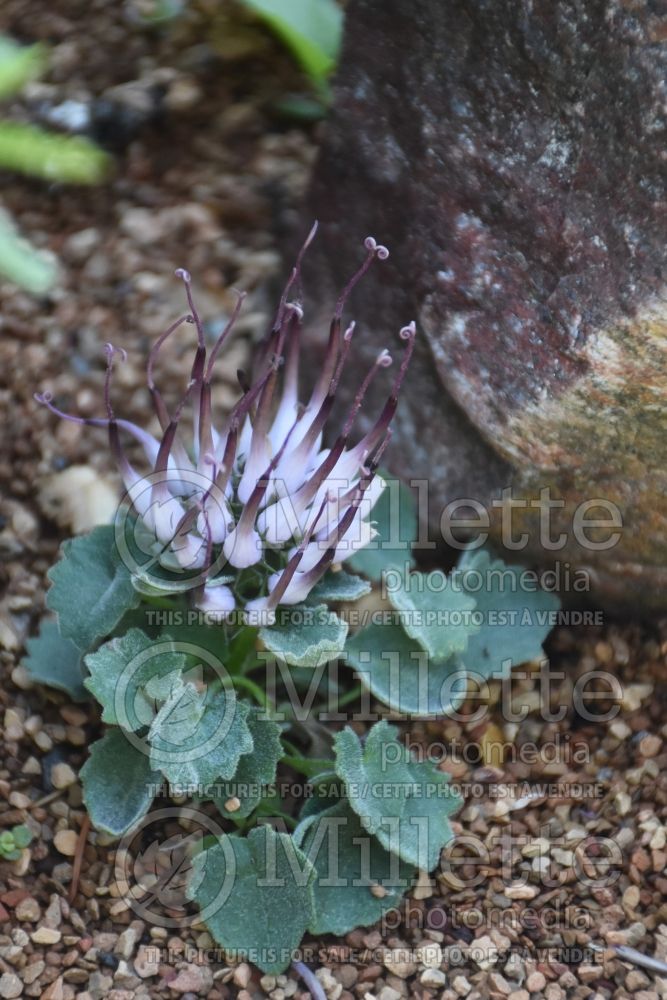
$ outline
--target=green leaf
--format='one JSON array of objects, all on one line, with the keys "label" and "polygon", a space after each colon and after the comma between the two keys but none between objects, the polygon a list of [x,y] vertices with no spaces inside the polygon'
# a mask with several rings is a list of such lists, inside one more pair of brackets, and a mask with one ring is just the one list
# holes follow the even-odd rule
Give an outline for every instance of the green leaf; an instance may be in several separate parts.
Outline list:
[{"label": "green leaf", "polygon": [[197,902],[212,935],[223,948],[236,952],[268,974],[279,974],[290,964],[313,915],[310,886],[315,876],[315,869],[289,835],[274,832],[269,826],[260,826],[252,830],[247,838],[225,836],[215,845],[195,856],[189,896]]},{"label": "green leaf", "polygon": [[413,565],[411,546],[417,536],[417,514],[412,490],[400,480],[380,471],[387,485],[372,510],[371,519],[378,534],[367,546],[356,553],[345,562],[346,566],[365,575],[371,580],[379,582],[385,570],[392,568],[402,571]]},{"label": "green leaf", "polygon": [[147,812],[153,799],[155,786],[161,782],[161,775],[152,769],[147,754],[143,753],[132,744],[121,729],[109,729],[102,739],[92,745],[89,758],[80,772],[83,788],[83,798],[92,822],[95,827],[118,838],[134,827]]},{"label": "green leaf", "polygon": [[317,667],[339,656],[344,648],[348,625],[324,605],[314,606],[299,605],[294,607],[282,607],[277,610],[277,620],[275,625],[262,627],[259,632],[259,636],[265,647],[283,661],[294,666]]},{"label": "green leaf", "polygon": [[11,832],[14,843],[17,849],[22,850],[30,844],[34,837],[32,831],[24,824],[13,826]]},{"label": "green leaf", "polygon": [[81,650],[89,649],[96,640],[110,634],[125,612],[139,603],[139,597],[132,585],[129,571],[121,561],[115,547],[113,526],[97,526],[90,534],[72,539],[63,544],[61,558],[47,574],[52,583],[46,599],[47,606],[58,614],[58,623],[62,635],[74,641]]},{"label": "green leaf", "polygon": [[484,615],[484,623],[480,630],[469,638],[468,647],[462,657],[468,670],[481,674],[485,678],[500,678],[508,676],[512,667],[527,662],[541,659],[544,655],[542,644],[553,627],[552,615],[561,607],[557,595],[540,590],[531,592],[521,585],[527,569],[521,566],[505,564],[502,560],[494,560],[487,550],[469,550],[463,554],[453,575],[459,574],[462,585],[477,602],[477,610]]},{"label": "green leaf", "polygon": [[152,766],[161,769],[168,781],[173,785],[186,788],[212,784],[217,779],[228,780],[234,777],[241,755],[252,753],[253,741],[247,722],[248,706],[237,701],[232,685],[218,689],[212,686],[200,692],[193,683],[184,683],[179,679],[153,721],[149,730],[150,756]]},{"label": "green leaf", "polygon": [[14,861],[19,859],[21,855],[21,850],[17,848],[11,831],[5,831],[0,834],[0,858],[7,861]]},{"label": "green leaf", "polygon": [[337,572],[329,572],[323,578],[313,589],[308,596],[308,603],[316,604],[323,602],[329,603],[355,601],[371,592],[371,586],[369,582],[361,577],[353,575],[342,570]]},{"label": "green leaf", "polygon": [[6,36],[0,36],[0,100],[20,91],[25,84],[40,75],[46,66],[46,48],[40,44],[25,46],[19,45]]},{"label": "green leaf", "polygon": [[43,296],[54,284],[58,271],[55,259],[52,255],[39,251],[20,235],[11,219],[4,212],[0,212],[0,273],[17,285],[34,295]]},{"label": "green leaf", "polygon": [[355,670],[363,683],[380,702],[409,717],[445,716],[454,707],[458,707],[465,699],[467,691],[467,674],[460,654],[454,654],[446,660],[434,660],[396,624],[373,624],[355,634],[348,642],[346,648],[346,660]]},{"label": "green leaf", "polygon": [[401,624],[405,632],[418,643],[434,659],[443,661],[466,648],[469,637],[480,628],[471,620],[476,604],[475,599],[453,585],[450,579],[442,590],[434,590],[430,574],[411,573],[401,579],[396,587],[392,587],[388,594],[389,601],[401,614]]},{"label": "green leaf", "polygon": [[88,696],[84,686],[84,675],[81,650],[70,640],[61,636],[57,622],[47,620],[42,623],[39,636],[26,641],[27,656],[23,659],[22,663],[34,681],[65,692],[75,701],[85,701]]},{"label": "green leaf", "polygon": [[[318,935],[331,933],[340,936],[357,927],[373,925],[389,910],[398,905],[411,883],[412,866],[401,861],[399,857],[390,853],[364,829],[359,818],[352,810],[347,799],[343,800],[302,822],[293,835],[316,870],[316,877],[312,884],[314,918],[308,929],[310,933]],[[384,890],[385,895],[379,895],[377,889]]]},{"label": "green leaf", "polygon": [[365,829],[377,838],[386,849],[397,854],[407,863],[430,872],[437,866],[442,848],[453,836],[447,816],[461,806],[461,800],[453,794],[446,775],[428,761],[415,762],[408,751],[396,738],[397,729],[382,720],[369,731],[364,746],[349,726],[336,735],[336,772],[344,782],[352,809],[358,814]]},{"label": "green leaf", "polygon": [[[248,817],[259,804],[263,796],[263,790],[275,782],[278,762],[284,753],[280,739],[280,727],[272,720],[262,717],[261,710],[250,706],[246,720],[253,742],[253,752],[244,754],[241,758],[233,780],[223,785],[216,784],[213,799],[223,816],[229,819],[238,819]],[[225,809],[225,802],[234,797],[241,802],[240,809],[231,812]]]},{"label": "green leaf", "polygon": [[97,183],[103,179],[109,168],[110,158],[104,151],[83,137],[50,133],[32,125],[4,120],[0,122],[0,168],[26,174],[52,182],[87,184]]},{"label": "green leaf", "polygon": [[240,0],[244,5],[254,11],[266,22],[291,51],[307,73],[317,82],[322,82],[335,66],[341,39],[343,13],[339,5],[333,0]]},{"label": "green leaf", "polygon": [[84,659],[91,675],[84,683],[103,707],[102,720],[135,732],[151,724],[156,713],[155,703],[161,691],[155,684],[157,678],[165,684],[163,700],[185,670],[187,659],[183,653],[175,651],[172,637],[164,635],[156,639],[151,638],[139,629],[133,628],[121,637],[113,638]]}]

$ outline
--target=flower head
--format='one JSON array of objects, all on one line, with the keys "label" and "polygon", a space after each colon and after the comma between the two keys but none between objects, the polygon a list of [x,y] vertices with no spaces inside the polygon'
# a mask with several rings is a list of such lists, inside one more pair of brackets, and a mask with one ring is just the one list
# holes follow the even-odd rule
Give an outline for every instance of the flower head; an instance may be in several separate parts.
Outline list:
[{"label": "flower head", "polygon": [[[154,343],[147,362],[147,384],[162,433],[159,439],[133,423],[116,417],[110,397],[114,359],[126,353],[106,344],[107,368],[104,397],[107,417],[83,419],[57,410],[48,394],[35,396],[61,418],[108,429],[110,447],[122,477],[148,563],[134,565],[135,575],[146,584],[148,565],[158,574],[161,591],[192,589],[196,607],[224,618],[240,608],[254,621],[272,620],[277,606],[302,602],[329,567],[345,560],[374,538],[370,513],[385,484],[375,470],[388,443],[399,392],[414,346],[414,322],[399,331],[406,347],[385,404],[369,431],[351,444],[354,425],[371,381],[393,361],[387,349],[381,352],[360,383],[343,426],[329,447],[323,447],[324,430],[350,355],[355,325],[342,326],[342,315],[350,291],[376,259],[385,260],[389,252],[371,237],[365,240],[366,258],[340,295],[331,321],[326,354],[316,383],[305,405],[299,401],[299,371],[303,309],[293,294],[298,285],[302,258],[316,231],[315,224],[301,250],[281,298],[274,322],[259,354],[256,380],[243,384],[240,399],[220,424],[214,417],[211,384],[214,365],[238,317],[243,301],[242,294],[225,328],[209,350],[192,294],[190,274],[181,268],[175,273],[184,282],[189,312],[170,326]],[[195,324],[197,345],[185,393],[171,412],[155,383],[154,371],[161,347],[185,323]],[[129,461],[121,440],[123,433],[141,444],[150,472],[139,472]],[[194,432],[188,446],[181,433],[181,418],[189,408]]]}]

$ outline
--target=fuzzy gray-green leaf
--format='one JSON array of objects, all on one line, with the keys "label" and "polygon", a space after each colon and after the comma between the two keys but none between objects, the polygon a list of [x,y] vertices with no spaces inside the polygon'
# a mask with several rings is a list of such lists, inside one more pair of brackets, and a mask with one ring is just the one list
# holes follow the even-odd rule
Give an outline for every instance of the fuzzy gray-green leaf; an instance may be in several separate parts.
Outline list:
[{"label": "fuzzy gray-green leaf", "polygon": [[34,681],[63,691],[76,701],[85,701],[88,696],[84,686],[84,674],[81,651],[70,639],[62,638],[56,621],[43,621],[38,637],[26,640],[27,655],[22,662]]},{"label": "fuzzy gray-green leaf", "polygon": [[354,635],[346,644],[346,659],[358,674],[363,684],[384,704],[409,717],[445,716],[453,707],[458,707],[465,698],[467,690],[467,676],[460,654],[454,654],[444,661],[431,659],[417,642],[410,638],[398,624],[372,624]]},{"label": "fuzzy gray-green leaf", "polygon": [[146,687],[157,678],[166,679],[177,677],[185,670],[186,656],[173,650],[173,641],[167,635],[152,639],[139,629],[132,628],[125,635],[110,640],[93,653],[88,655],[85,661],[90,674],[85,683],[103,708],[102,721],[118,725],[134,732],[151,723],[156,713],[155,698],[150,696]]},{"label": "fuzzy gray-green leaf", "polygon": [[151,768],[148,756],[129,742],[122,730],[114,728],[107,731],[103,738],[92,745],[89,758],[80,772],[83,788],[83,797],[92,823],[97,828],[119,837],[128,831],[145,815],[154,797],[154,789],[161,779],[160,774]]},{"label": "fuzzy gray-green leaf", "polygon": [[476,605],[474,599],[461,589],[448,585],[437,591],[432,587],[428,574],[412,573],[404,576],[398,585],[390,590],[388,596],[391,603],[401,614],[401,624],[405,632],[418,643],[432,658],[443,661],[465,649],[469,639],[478,629],[471,617]]},{"label": "fuzzy gray-green leaf", "polygon": [[137,605],[140,599],[132,584],[129,571],[120,559],[115,547],[113,527],[104,525],[96,528],[89,534],[64,542],[60,559],[48,572],[52,585],[47,594],[47,606],[58,614],[59,629],[63,637],[71,639],[82,651],[89,649],[95,641],[110,634],[125,612]]},{"label": "fuzzy gray-green leaf", "polygon": [[402,570],[413,565],[411,546],[417,535],[417,517],[414,496],[409,487],[400,480],[381,471],[386,486],[373,508],[370,517],[377,533],[376,537],[365,547],[357,552],[345,562],[345,566],[365,575],[371,580],[379,582],[384,571],[391,568]]},{"label": "fuzzy gray-green leaf", "polygon": [[253,751],[253,740],[246,720],[248,709],[246,705],[237,701],[231,685],[217,690],[210,688],[200,691],[191,683],[180,683],[175,686],[153,721],[148,737],[152,767],[160,769],[171,784],[185,788],[211,784],[219,779],[226,780],[233,778],[242,755]]},{"label": "fuzzy gray-green leaf", "polygon": [[[217,783],[212,797],[221,812],[226,818],[239,819],[249,816],[261,801],[263,789],[275,781],[278,762],[284,753],[280,739],[280,727],[270,719],[263,717],[262,710],[250,706],[246,721],[253,740],[253,752],[241,756],[237,770],[232,781],[223,784]],[[232,798],[238,798],[241,807],[231,812],[225,808],[225,802]]]},{"label": "fuzzy gray-green leaf", "polygon": [[[389,910],[398,905],[411,883],[412,867],[387,851],[378,840],[367,832],[345,798],[302,822],[293,835],[316,868],[316,877],[312,885],[314,916],[309,928],[310,933],[343,935],[353,928],[372,925]],[[384,890],[384,895],[370,890],[378,887]]]},{"label": "fuzzy gray-green leaf", "polygon": [[300,606],[279,608],[277,622],[272,626],[265,626],[260,629],[259,636],[266,648],[278,658],[291,665],[316,668],[340,655],[344,648],[348,625],[324,605],[312,606]]},{"label": "fuzzy gray-green leaf", "polygon": [[199,905],[211,934],[222,947],[238,953],[268,974],[280,974],[290,963],[313,916],[311,890],[315,870],[291,837],[265,825],[253,829],[247,838],[225,835],[221,841],[195,856],[189,894]]},{"label": "fuzzy gray-green leaf", "polygon": [[355,601],[371,592],[371,585],[366,579],[341,570],[327,573],[308,595],[308,602],[316,604],[320,602],[334,603],[339,602]]},{"label": "fuzzy gray-green leaf", "polygon": [[468,646],[462,657],[468,670],[486,678],[507,677],[512,667],[529,661],[541,659],[544,655],[542,644],[553,627],[553,614],[561,606],[556,594],[537,589],[527,589],[525,581],[525,567],[505,564],[502,560],[493,560],[489,552],[485,550],[468,551],[463,554],[455,571],[460,577],[462,586],[476,601],[478,610],[484,617],[484,623],[478,632],[470,636]]},{"label": "fuzzy gray-green leaf", "polygon": [[426,871],[432,871],[438,863],[441,851],[453,834],[447,817],[462,804],[448,784],[448,777],[429,761],[417,762],[396,738],[397,730],[382,720],[370,730],[363,745],[354,731],[348,727],[338,733],[335,741],[337,773],[344,783],[352,809],[358,814],[365,829],[377,838],[388,851],[398,854],[405,862]]}]

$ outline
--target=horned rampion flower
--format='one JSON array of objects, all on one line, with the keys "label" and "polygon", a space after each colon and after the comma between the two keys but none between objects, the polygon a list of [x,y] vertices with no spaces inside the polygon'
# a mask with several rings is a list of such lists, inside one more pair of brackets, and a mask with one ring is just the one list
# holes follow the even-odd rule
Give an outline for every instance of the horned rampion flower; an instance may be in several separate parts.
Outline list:
[{"label": "horned rampion flower", "polygon": [[[379,371],[393,364],[389,351],[383,350],[361,380],[342,427],[328,448],[323,446],[324,430],[351,353],[355,324],[343,328],[342,315],[349,293],[375,259],[386,260],[389,251],[369,236],[364,243],[368,256],[340,294],[332,316],[325,357],[307,403],[299,403],[299,374],[303,312],[297,296],[302,256],[316,233],[315,224],[301,250],[281,298],[274,323],[259,350],[254,382],[239,373],[242,395],[218,428],[214,420],[211,386],[213,369],[238,317],[244,295],[240,295],[229,322],[210,349],[192,295],[190,274],[184,270],[175,271],[185,284],[189,312],[171,325],[154,343],[147,362],[147,384],[162,433],[161,440],[129,421],[116,417],[110,397],[114,356],[126,357],[125,352],[106,344],[105,418],[82,418],[62,412],[47,393],[35,397],[61,418],[108,430],[110,447],[127,491],[126,508],[132,511],[135,537],[149,562],[137,561],[132,570],[145,589],[153,586],[162,593],[192,591],[194,606],[222,619],[240,611],[249,623],[272,623],[277,606],[302,603],[328,569],[339,564],[374,539],[371,511],[385,485],[376,470],[390,437],[390,426],[415,342],[414,322],[399,331],[406,346],[385,404],[368,431],[351,444],[355,421],[369,386]],[[184,323],[195,324],[198,342],[185,394],[171,412],[156,385],[154,372],[161,347]],[[120,439],[124,433],[140,444],[151,471],[141,474],[130,462]],[[180,433],[189,409],[193,433],[189,449]]]}]

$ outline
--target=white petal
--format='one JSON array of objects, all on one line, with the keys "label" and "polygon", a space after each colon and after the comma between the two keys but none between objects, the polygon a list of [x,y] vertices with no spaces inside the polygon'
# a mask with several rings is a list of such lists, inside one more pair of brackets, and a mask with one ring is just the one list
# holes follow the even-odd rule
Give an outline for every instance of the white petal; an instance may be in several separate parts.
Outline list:
[{"label": "white petal", "polygon": [[156,501],[152,503],[144,519],[152,526],[157,538],[163,543],[169,543],[174,537],[185,512],[183,505],[173,496],[163,501]]},{"label": "white petal", "polygon": [[231,565],[240,569],[246,568],[257,563],[262,558],[262,542],[259,535],[254,529],[249,531],[240,531],[238,526],[226,537],[223,547],[223,553]]},{"label": "white petal", "polygon": [[227,536],[230,524],[233,524],[233,516],[226,498],[222,497],[218,491],[215,498],[210,497],[206,505],[206,518],[202,512],[198,515],[197,524],[197,529],[202,538],[207,538],[210,530],[212,542],[220,545]]},{"label": "white petal", "polygon": [[293,538],[301,538],[307,519],[308,515],[298,503],[289,496],[285,496],[266,507],[258,516],[256,523],[257,530],[265,539],[268,544],[275,545],[283,544]]},{"label": "white petal", "polygon": [[[292,605],[300,603],[308,596],[314,585],[313,583],[308,581],[307,574],[297,571],[293,576],[279,602],[282,605]],[[283,573],[274,573],[269,579],[269,589],[272,593]]]},{"label": "white petal", "polygon": [[221,620],[235,610],[235,598],[230,588],[224,585],[205,587],[204,593],[199,599],[195,601],[195,607],[211,616],[218,616]]},{"label": "white petal", "polygon": [[249,452],[244,471],[237,490],[237,494],[240,501],[245,504],[249,499],[258,481],[269,465],[272,458],[268,438],[265,438],[260,444]]},{"label": "white petal", "polygon": [[357,521],[355,518],[336,549],[333,561],[335,563],[340,563],[348,559],[356,552],[368,545],[377,536],[377,531],[371,526],[370,522],[362,520]]},{"label": "white petal", "polygon": [[245,604],[245,615],[247,624],[254,627],[269,626],[275,624],[276,618],[276,611],[266,609],[267,597],[253,599]]},{"label": "white petal", "polygon": [[162,553],[159,560],[161,565],[174,572],[184,569],[191,570],[203,567],[206,553],[206,545],[203,539],[193,533],[189,533],[178,539]]}]

